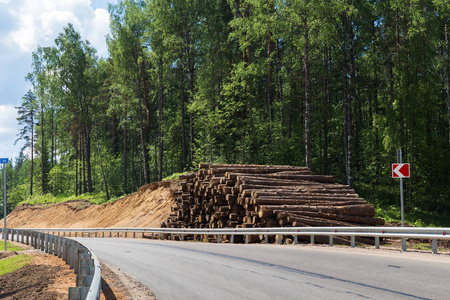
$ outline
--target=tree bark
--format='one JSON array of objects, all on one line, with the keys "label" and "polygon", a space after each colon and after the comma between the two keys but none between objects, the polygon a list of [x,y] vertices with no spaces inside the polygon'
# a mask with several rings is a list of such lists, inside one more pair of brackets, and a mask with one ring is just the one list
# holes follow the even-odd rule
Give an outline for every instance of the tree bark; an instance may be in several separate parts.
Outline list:
[{"label": "tree bark", "polygon": [[99,155],[99,159],[102,175],[102,177],[104,184],[106,195],[107,200],[109,200],[110,199],[107,182],[106,179],[103,165],[102,160],[101,151],[99,143],[98,134],[98,126],[96,126],[97,131],[96,132],[96,137],[97,147]]},{"label": "tree bark", "polygon": [[31,156],[30,175],[30,195],[33,195],[33,176],[34,170],[33,172],[34,166],[34,117],[33,110],[31,107]]},{"label": "tree bark", "polygon": [[180,95],[181,123],[182,145],[182,171],[186,170],[187,160],[186,138],[185,125],[185,110],[184,89],[184,82],[183,61],[183,56],[181,52],[180,57]]},{"label": "tree bark", "polygon": [[449,134],[449,143],[450,141],[450,50],[448,28],[448,17],[444,17],[444,28],[446,56],[445,58],[446,64],[445,72],[446,86],[447,107],[448,111],[448,122],[449,128],[448,126]]},{"label": "tree bark", "polygon": [[139,125],[140,137],[141,154],[143,159],[143,169],[145,185],[149,183],[148,160],[147,150],[145,138],[146,135],[144,131],[142,105],[142,100],[140,78],[139,70],[138,59],[139,54],[137,53],[138,49],[136,49],[135,65],[136,71],[136,84],[138,100]]},{"label": "tree bark", "polygon": [[125,196],[128,192],[127,183],[127,136],[127,117],[128,119],[127,112],[127,97],[125,97],[124,102],[125,102],[124,113],[124,138],[123,136],[124,141],[123,156],[123,166],[124,164],[123,171],[123,189]]},{"label": "tree bark", "polygon": [[163,92],[164,94],[163,85],[163,61],[161,56],[159,59],[159,87],[158,91],[159,107],[159,181],[161,181],[163,177],[163,148],[164,150],[163,143],[163,99],[164,97]]},{"label": "tree bark", "polygon": [[[304,47],[305,52],[304,57],[305,81],[305,142],[305,154],[306,156],[305,161],[306,167],[311,168],[311,130],[310,126],[311,120],[311,101],[310,97],[311,89],[310,68],[309,57],[309,30],[307,18],[306,13],[305,11],[305,16],[303,17],[304,33],[304,40],[305,38]],[[308,1],[306,1],[305,5],[308,5]]]}]

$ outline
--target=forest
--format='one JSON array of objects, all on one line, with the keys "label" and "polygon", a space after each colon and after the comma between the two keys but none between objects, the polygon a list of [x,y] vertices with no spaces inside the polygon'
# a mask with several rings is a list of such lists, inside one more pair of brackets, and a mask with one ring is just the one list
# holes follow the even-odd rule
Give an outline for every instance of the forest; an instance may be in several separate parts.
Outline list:
[{"label": "forest", "polygon": [[104,202],[134,192],[144,184],[198,168],[199,163],[241,163],[308,166],[313,174],[333,175],[337,182],[351,186],[383,216],[395,218],[399,211],[399,180],[391,178],[391,164],[397,162],[396,149],[403,150],[402,160],[411,164],[411,177],[404,180],[405,208],[415,225],[450,225],[450,143],[450,55],[449,34],[450,2],[446,0],[170,0],[123,0],[109,6],[111,34],[106,37],[110,57],[99,58],[94,48],[69,23],[56,38],[52,47],[39,47],[33,52],[31,71],[26,77],[32,89],[25,92],[18,110],[21,129],[17,142],[24,144],[21,154],[6,166],[8,200],[11,210],[20,202],[39,196],[101,195]]}]

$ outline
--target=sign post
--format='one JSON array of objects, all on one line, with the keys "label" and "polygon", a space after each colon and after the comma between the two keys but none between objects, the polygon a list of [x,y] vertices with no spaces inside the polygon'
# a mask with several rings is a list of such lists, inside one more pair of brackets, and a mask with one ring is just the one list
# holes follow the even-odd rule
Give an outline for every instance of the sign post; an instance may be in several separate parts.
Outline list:
[{"label": "sign post", "polygon": [[0,163],[3,164],[3,169],[4,189],[4,200],[3,204],[4,220],[3,236],[4,240],[4,250],[7,251],[7,220],[6,222],[7,214],[7,210],[6,189],[6,166],[8,163],[8,158],[0,158]]},{"label": "sign post", "polygon": [[[409,178],[410,176],[410,167],[409,163],[402,163],[402,150],[398,148],[397,153],[397,159],[398,163],[394,164],[392,164],[392,178],[400,178],[400,192],[401,214],[401,226],[404,227],[404,208],[403,187],[403,178]],[[406,252],[406,239],[402,237],[402,250]]]}]

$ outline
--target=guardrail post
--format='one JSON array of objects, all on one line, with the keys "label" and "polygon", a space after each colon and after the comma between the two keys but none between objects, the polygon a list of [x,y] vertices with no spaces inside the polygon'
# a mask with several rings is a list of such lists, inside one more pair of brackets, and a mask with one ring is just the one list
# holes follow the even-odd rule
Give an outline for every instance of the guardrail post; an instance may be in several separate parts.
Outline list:
[{"label": "guardrail post", "polygon": [[310,243],[313,244],[315,243],[314,239],[314,235],[311,235],[310,239]]},{"label": "guardrail post", "polygon": [[268,244],[268,234],[266,234],[265,237],[265,244]]},{"label": "guardrail post", "polygon": [[355,248],[355,236],[351,236],[351,247],[354,248]]},{"label": "guardrail post", "polygon": [[180,236],[180,240],[183,241],[184,241],[184,234],[181,234]]},{"label": "guardrail post", "polygon": [[402,251],[406,251],[406,238],[402,238]]},{"label": "guardrail post", "polygon": [[127,238],[127,232],[125,230],[125,238]]},{"label": "guardrail post", "polygon": [[247,233],[245,236],[245,244],[248,244],[249,242],[249,237]]},{"label": "guardrail post", "polygon": [[74,237],[77,237],[77,232],[75,232],[74,235]]},{"label": "guardrail post", "polygon": [[154,233],[152,231],[151,239],[154,239]]},{"label": "guardrail post", "polygon": [[41,233],[39,234],[40,236],[40,247],[41,251],[44,251],[45,249],[45,233]]},{"label": "guardrail post", "polygon": [[[136,232],[133,232],[133,240],[136,236]],[[173,239],[173,233],[172,235],[172,241]]]},{"label": "guardrail post", "polygon": [[106,237],[105,236],[105,232],[103,230],[102,234],[102,238]]},{"label": "guardrail post", "polygon": [[87,296],[89,292],[89,287],[80,287],[82,288],[76,287],[70,287],[69,290],[69,297],[68,295],[69,300],[75,300],[86,299]]},{"label": "guardrail post", "polygon": [[282,235],[278,235],[278,244],[281,245],[282,243]]},{"label": "guardrail post", "polygon": [[231,235],[230,239],[230,243],[233,244],[234,242],[234,235]]},{"label": "guardrail post", "polygon": [[11,233],[11,241],[14,241],[14,231],[12,228]]},{"label": "guardrail post", "polygon": [[437,254],[437,241],[436,239],[432,239],[432,252],[433,254]]},{"label": "guardrail post", "polygon": [[217,243],[220,243],[220,235],[218,233],[217,238]]},{"label": "guardrail post", "polygon": [[47,253],[48,253],[48,234],[46,233],[44,233],[44,252]]},{"label": "guardrail post", "polygon": [[375,247],[376,249],[380,249],[380,237],[376,236],[378,237],[375,237]]},{"label": "guardrail post", "polygon": [[294,235],[294,245],[298,245],[298,235]]},{"label": "guardrail post", "polygon": [[333,247],[333,237],[331,234],[329,237],[329,246],[332,247]]}]

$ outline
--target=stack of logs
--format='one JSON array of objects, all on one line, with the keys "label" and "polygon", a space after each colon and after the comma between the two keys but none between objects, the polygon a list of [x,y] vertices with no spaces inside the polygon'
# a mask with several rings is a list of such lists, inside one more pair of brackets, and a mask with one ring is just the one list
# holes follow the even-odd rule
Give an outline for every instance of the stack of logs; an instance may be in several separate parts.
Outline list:
[{"label": "stack of logs", "polygon": [[372,218],[375,214],[374,207],[359,197],[354,190],[345,185],[335,184],[333,176],[312,175],[307,167],[285,166],[210,164],[201,164],[198,172],[180,176],[181,184],[181,190],[175,192],[177,206],[172,208],[172,213],[167,221],[168,227],[183,228],[223,228],[227,227],[240,228],[291,226],[295,227],[314,226],[379,226],[384,225],[384,219]]}]

